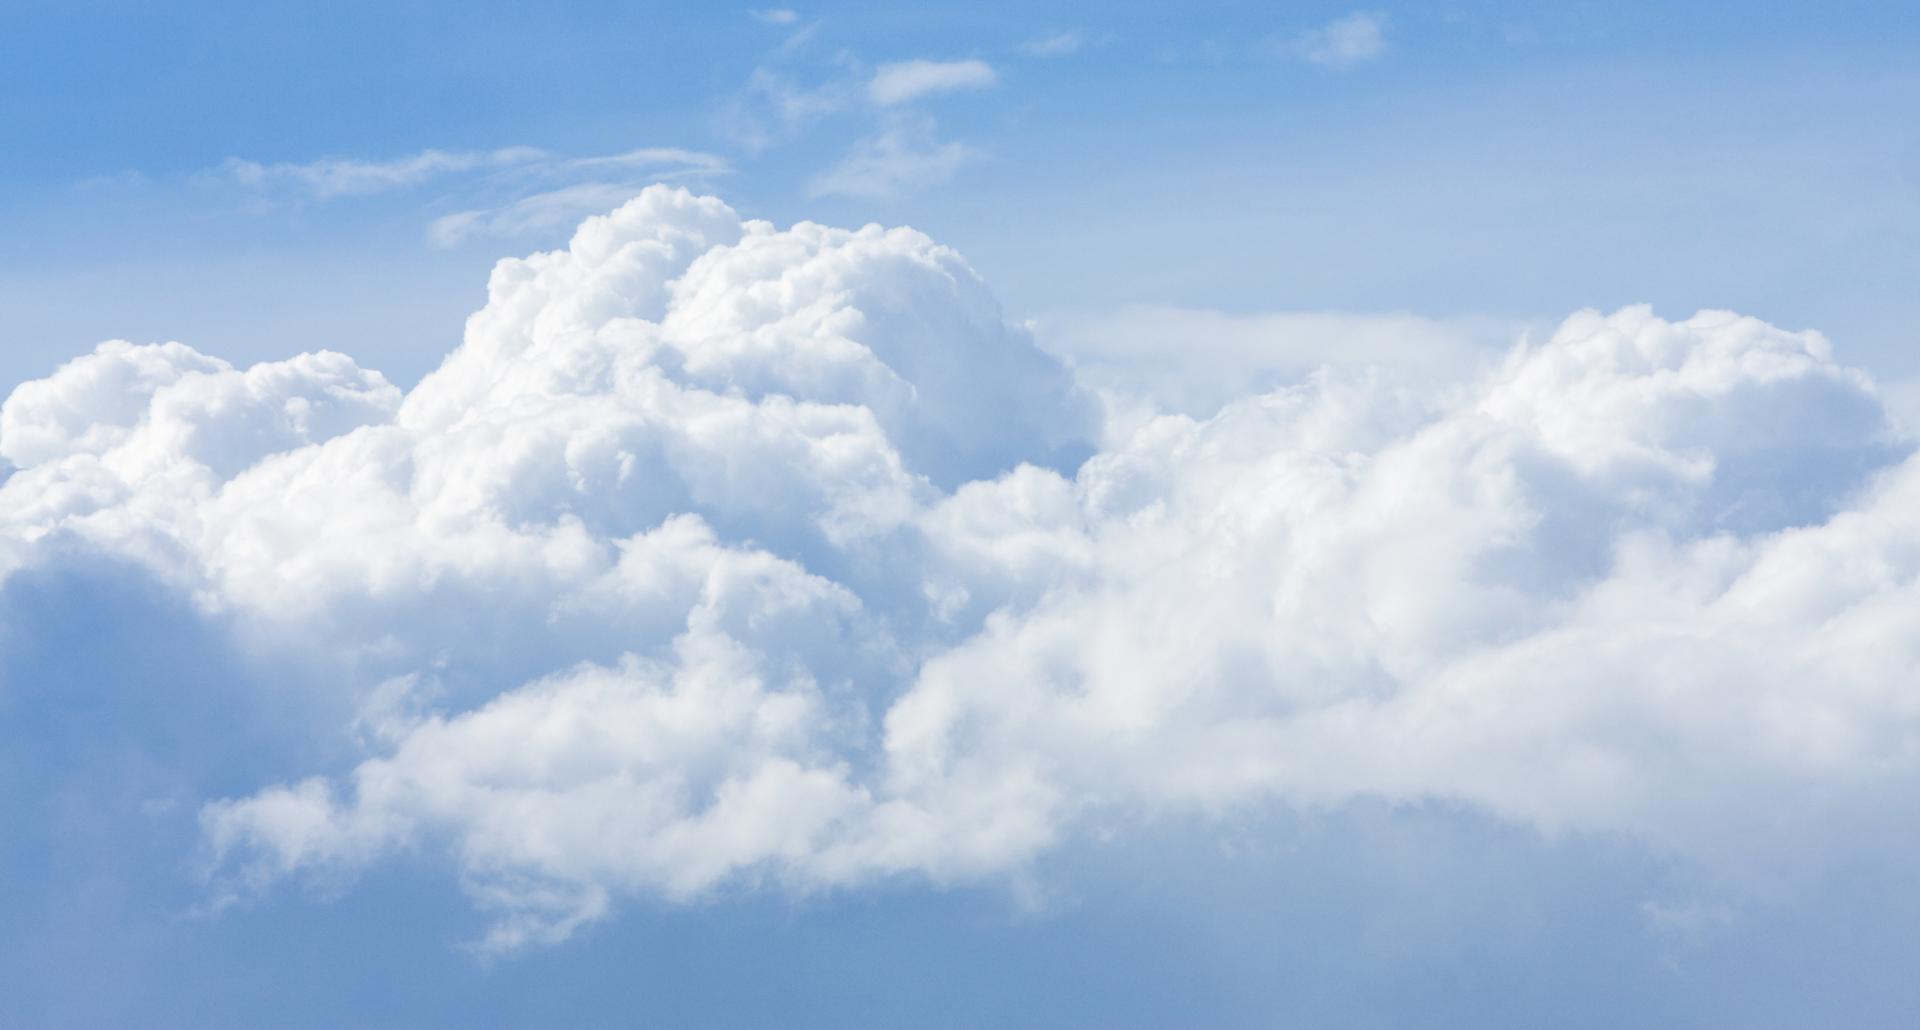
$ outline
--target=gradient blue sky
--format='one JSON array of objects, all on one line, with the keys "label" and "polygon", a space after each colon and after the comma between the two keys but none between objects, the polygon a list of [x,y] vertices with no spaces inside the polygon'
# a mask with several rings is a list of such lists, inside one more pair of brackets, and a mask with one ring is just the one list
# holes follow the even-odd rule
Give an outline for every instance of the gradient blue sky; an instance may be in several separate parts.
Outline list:
[{"label": "gradient blue sky", "polygon": [[[1826,334],[1904,410],[1920,369],[1920,6],[1908,3],[1454,4],[807,4],[784,16],[714,4],[168,3],[12,0],[0,8],[0,394],[109,338],[176,340],[240,363],[331,347],[409,387],[456,345],[496,259],[566,242],[565,218],[447,240],[435,220],[570,187],[649,180],[577,161],[655,147],[689,152],[662,165],[756,219],[912,225],[967,255],[1015,320],[1090,320],[1137,303],[1240,315],[1331,311],[1541,325],[1579,308],[1647,302],[1668,319],[1719,307]],[[1029,883],[940,889],[912,884],[802,898],[747,892],[686,906],[641,903],[573,940],[525,955],[480,959],[462,947],[480,925],[451,877],[406,854],[351,885],[312,884],[209,913],[192,815],[197,803],[351,764],[345,742],[306,731],[341,715],[296,686],[308,672],[238,648],[145,574],[89,559],[11,577],[0,598],[0,1026],[742,1025],[1901,1026],[1920,1005],[1910,957],[1920,886],[1902,870],[1864,861],[1779,891],[1733,892],[1696,868],[1624,836],[1538,834],[1461,806],[1351,806],[1123,826],[1046,855]],[[289,169],[252,182],[236,163],[399,162],[425,151],[487,155],[513,146],[543,152],[376,189],[323,196]],[[916,59],[984,62],[995,81],[880,108],[861,93],[876,67]],[[889,189],[850,188],[832,175],[854,155],[891,145],[907,158]],[[1378,38],[1330,53],[1325,32],[1358,16]],[[782,121],[766,84],[815,113]]]},{"label": "gradient blue sky", "polygon": [[[478,198],[473,182],[432,181],[386,194],[268,205],[217,175],[227,159],[295,163],[534,145],[567,158],[673,146],[720,156],[733,170],[708,181],[746,214],[778,221],[910,224],[963,251],[1017,317],[1146,301],[1231,311],[1330,309],[1553,319],[1577,307],[1650,302],[1670,317],[1721,306],[1828,333],[1853,357],[1901,378],[1920,373],[1910,342],[1920,303],[1908,285],[1920,253],[1920,145],[1912,125],[1920,84],[1912,56],[1919,17],[1910,4],[1458,4],[1382,9],[1381,50],[1340,67],[1299,59],[1294,42],[1354,9],[1329,4],[837,6],[801,9],[787,26],[710,5],[328,5],[28,3],[1,12],[0,218],[8,344],[0,379],[18,381],[103,337],[179,338],[237,359],[332,345],[409,383],[450,347],[494,257],[564,240],[562,228],[434,250],[425,224]],[[912,58],[985,60],[999,73],[996,87],[929,98],[915,115],[977,155],[944,181],[909,182],[892,197],[809,196],[808,184],[877,127],[871,111],[827,113],[761,148],[743,147],[727,116],[759,68],[804,91],[857,79],[861,69]],[[1032,56],[1035,42],[1073,38],[1072,51]]]}]

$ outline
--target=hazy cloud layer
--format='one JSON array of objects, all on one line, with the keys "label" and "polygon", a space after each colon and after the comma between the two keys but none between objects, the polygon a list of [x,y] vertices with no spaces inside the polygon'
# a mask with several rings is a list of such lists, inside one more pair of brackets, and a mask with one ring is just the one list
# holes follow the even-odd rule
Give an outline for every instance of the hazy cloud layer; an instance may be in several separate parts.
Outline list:
[{"label": "hazy cloud layer", "polygon": [[[1549,833],[1617,834],[1740,883],[1768,883],[1912,845],[1898,812],[1920,799],[1920,469],[1865,376],[1835,361],[1824,338],[1717,311],[1670,323],[1642,308],[1576,313],[1542,340],[1492,353],[1472,330],[1416,320],[1196,321],[1195,360],[1257,366],[1282,383],[1240,398],[1199,372],[1167,402],[1127,363],[1162,359],[1111,329],[1081,327],[1083,383],[1011,324],[961,257],[912,230],[745,222],[719,201],[659,187],[579,228],[567,249],[499,263],[460,348],[407,396],[338,353],[236,369],[181,345],[109,343],[13,393],[0,410],[0,575],[103,555],[142,566],[256,648],[335,670],[364,753],[348,767],[206,803],[201,819],[221,898],[240,898],[289,877],[337,881],[399,853],[438,855],[489,917],[492,950],[558,940],[633,897],[694,898],[729,885],[805,892],[907,876],[940,883],[1014,876],[1057,843],[1104,825],[1259,806],[1446,800]],[[1303,342],[1281,363],[1246,342],[1265,333]]]},{"label": "hazy cloud layer", "polygon": [[1233,400],[1304,381],[1320,369],[1333,369],[1349,374],[1371,370],[1431,384],[1460,382],[1497,361],[1530,328],[1510,321],[1484,318],[1437,320],[1405,314],[1364,314],[1341,312],[1297,312],[1239,315],[1211,310],[1137,304],[1106,311],[1049,315],[1031,325],[1039,345],[1071,365],[1080,383],[1102,393],[1114,408],[1208,416]]}]

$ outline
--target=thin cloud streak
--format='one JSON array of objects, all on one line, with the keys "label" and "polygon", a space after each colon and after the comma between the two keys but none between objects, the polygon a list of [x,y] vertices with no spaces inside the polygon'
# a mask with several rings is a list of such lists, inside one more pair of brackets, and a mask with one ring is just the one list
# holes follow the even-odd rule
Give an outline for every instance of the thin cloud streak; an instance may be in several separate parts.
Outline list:
[{"label": "thin cloud streak", "polygon": [[268,164],[236,157],[227,159],[220,170],[232,181],[250,189],[264,190],[285,184],[321,200],[344,196],[366,195],[410,188],[444,176],[478,169],[511,167],[552,160],[548,152],[532,147],[510,147],[489,151],[448,151],[429,149],[403,157],[384,160],[329,158],[303,163],[283,162]]},{"label": "thin cloud streak", "polygon": [[881,65],[868,84],[868,98],[878,106],[897,106],[930,96],[949,92],[987,89],[997,84],[997,74],[986,62],[975,59],[956,61],[938,61],[917,59]]},{"label": "thin cloud streak", "polygon": [[1303,33],[1282,45],[1283,52],[1316,65],[1332,68],[1347,68],[1381,57],[1388,48],[1385,35],[1388,17],[1385,13],[1370,11],[1357,11],[1330,22],[1322,27]]},{"label": "thin cloud streak", "polygon": [[863,139],[840,161],[810,180],[807,191],[812,197],[833,196],[886,200],[949,181],[961,167],[984,158],[984,151],[963,142],[938,140],[932,119],[897,119],[876,133]]}]

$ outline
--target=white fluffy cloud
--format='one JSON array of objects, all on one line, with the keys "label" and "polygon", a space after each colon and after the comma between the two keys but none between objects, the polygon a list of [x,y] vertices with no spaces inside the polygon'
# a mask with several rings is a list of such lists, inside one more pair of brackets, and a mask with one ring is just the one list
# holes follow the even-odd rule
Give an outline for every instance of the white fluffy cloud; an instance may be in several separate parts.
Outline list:
[{"label": "white fluffy cloud", "polygon": [[[491,921],[487,948],[556,941],[635,895],[683,899],[742,884],[805,892],[906,875],[941,882],[1008,875],[1090,824],[1257,804],[1338,805],[1360,797],[1464,803],[1544,831],[1622,834],[1710,869],[1760,878],[1908,843],[1896,812],[1920,799],[1920,470],[1865,377],[1835,362],[1824,339],[1717,311],[1670,323],[1641,308],[1575,314],[1543,341],[1416,376],[1302,351],[1319,370],[1255,396],[1097,423],[1091,394],[1012,325],[962,258],[914,231],[745,222],[719,201],[659,187],[580,228],[567,249],[499,263],[461,346],[407,396],[336,353],[236,369],[183,346],[111,343],[14,392],[0,411],[0,574],[96,551],[141,564],[263,648],[324,656],[358,711],[362,761],[206,805],[201,820],[226,889],[245,894],[289,877],[341,877],[402,851],[443,855]],[[1400,353],[1364,334],[1357,348],[1391,362]]]}]

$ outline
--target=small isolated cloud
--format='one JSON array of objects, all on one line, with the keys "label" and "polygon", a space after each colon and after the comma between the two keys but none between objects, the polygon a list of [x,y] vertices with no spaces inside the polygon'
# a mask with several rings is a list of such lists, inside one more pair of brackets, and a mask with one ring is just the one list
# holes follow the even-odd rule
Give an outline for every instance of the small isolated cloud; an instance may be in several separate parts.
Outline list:
[{"label": "small isolated cloud", "polygon": [[1077,52],[1087,44],[1083,33],[1077,30],[1068,30],[1027,40],[1016,48],[1019,53],[1031,57],[1052,57],[1069,55]]},{"label": "small isolated cloud", "polygon": [[868,96],[872,103],[884,107],[900,105],[928,96],[957,91],[986,89],[996,84],[997,76],[992,67],[981,60],[938,61],[916,59],[907,61],[885,64],[878,69],[868,84]]},{"label": "small isolated cloud", "polygon": [[1384,12],[1358,11],[1336,19],[1324,26],[1301,34],[1282,47],[1287,53],[1314,64],[1335,68],[1349,67],[1380,57],[1386,50],[1385,30],[1388,19]]},{"label": "small isolated cloud", "polygon": [[410,188],[452,174],[482,169],[497,169],[528,165],[553,160],[547,152],[533,147],[510,147],[489,151],[447,151],[430,149],[400,158],[383,160],[330,158],[304,163],[264,163],[238,158],[229,158],[222,168],[229,179],[245,187],[260,190],[289,185],[317,199],[373,194]]},{"label": "small isolated cloud", "polygon": [[749,12],[754,19],[764,24],[775,26],[785,26],[795,24],[799,19],[798,13],[794,10],[786,8],[774,8],[770,9],[756,9]]},{"label": "small isolated cloud", "polygon": [[938,140],[931,119],[895,119],[878,132],[860,141],[841,161],[812,178],[807,189],[812,197],[833,195],[871,199],[890,199],[950,180],[960,168],[984,156],[980,150],[963,142]]}]

